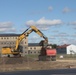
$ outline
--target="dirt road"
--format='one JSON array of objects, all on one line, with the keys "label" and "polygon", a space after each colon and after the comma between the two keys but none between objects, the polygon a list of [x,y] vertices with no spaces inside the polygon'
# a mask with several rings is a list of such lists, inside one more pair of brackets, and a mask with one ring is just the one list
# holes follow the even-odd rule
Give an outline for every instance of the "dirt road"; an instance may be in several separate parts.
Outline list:
[{"label": "dirt road", "polygon": [[4,58],[0,59],[0,71],[12,71],[25,70],[45,70],[54,69],[58,69],[71,68],[76,68],[76,60],[64,60],[50,61],[39,61],[32,59],[16,58]]}]

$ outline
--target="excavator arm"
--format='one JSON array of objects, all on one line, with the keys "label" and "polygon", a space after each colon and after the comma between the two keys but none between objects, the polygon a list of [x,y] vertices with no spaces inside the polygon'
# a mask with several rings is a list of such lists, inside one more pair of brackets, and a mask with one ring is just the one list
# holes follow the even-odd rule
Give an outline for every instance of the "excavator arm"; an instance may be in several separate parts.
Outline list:
[{"label": "excavator arm", "polygon": [[46,40],[48,40],[48,38],[38,29],[34,26],[31,26],[32,30],[38,34],[38,35],[42,37]]},{"label": "excavator arm", "polygon": [[17,51],[19,45],[22,40],[23,39],[27,37],[28,35],[29,37],[29,34],[33,32],[33,31],[39,35],[41,37],[43,37],[48,43],[48,40],[46,36],[38,29],[34,26],[30,26],[29,28],[20,35],[16,41],[16,46],[14,50]]}]

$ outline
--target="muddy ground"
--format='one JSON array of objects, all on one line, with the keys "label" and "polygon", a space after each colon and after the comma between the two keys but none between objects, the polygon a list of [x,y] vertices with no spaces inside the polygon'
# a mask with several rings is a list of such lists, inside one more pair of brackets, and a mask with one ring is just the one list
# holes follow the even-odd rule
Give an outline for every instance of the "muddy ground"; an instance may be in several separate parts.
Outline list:
[{"label": "muddy ground", "polygon": [[24,58],[22,57],[20,58],[0,58],[0,70],[1,72],[10,71],[16,71],[29,70],[44,70],[57,69],[71,68],[76,68],[76,60],[71,60],[73,59],[70,60],[58,59],[55,61],[39,61],[35,59],[28,58]]}]

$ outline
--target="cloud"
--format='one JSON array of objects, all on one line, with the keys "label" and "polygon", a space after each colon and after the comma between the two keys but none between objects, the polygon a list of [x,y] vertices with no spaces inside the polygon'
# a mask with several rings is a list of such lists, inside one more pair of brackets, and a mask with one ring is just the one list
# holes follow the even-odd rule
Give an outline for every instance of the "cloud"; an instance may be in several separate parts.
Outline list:
[{"label": "cloud", "polygon": [[72,21],[74,22],[68,22],[67,26],[68,25],[70,25],[75,31],[76,29],[76,21]]},{"label": "cloud", "polygon": [[0,22],[0,28],[5,28],[12,27],[13,23],[11,22]]},{"label": "cloud", "polygon": [[60,38],[62,39],[59,39],[60,44],[75,44],[76,46],[76,40],[74,39],[64,38]]},{"label": "cloud", "polygon": [[60,31],[58,30],[54,30],[51,32],[57,33]]},{"label": "cloud", "polygon": [[70,36],[75,38],[76,36],[76,34],[73,34]]},{"label": "cloud", "polygon": [[76,21],[72,22],[67,23],[70,25],[76,25]]},{"label": "cloud", "polygon": [[1,27],[0,32],[15,32],[16,31],[15,28],[2,28]]},{"label": "cloud", "polygon": [[49,39],[56,39],[56,37],[52,36],[50,36]]},{"label": "cloud", "polygon": [[34,43],[32,42],[36,43],[40,43],[38,42],[41,38],[41,37],[33,35],[33,36],[29,38],[29,42]]},{"label": "cloud", "polygon": [[65,38],[69,37],[72,38],[70,37],[75,38],[76,36],[76,34],[72,34],[64,33],[57,33],[59,34],[51,35],[53,37],[61,38]]},{"label": "cloud", "polygon": [[19,32],[23,32],[22,33],[26,31],[28,28],[24,27],[23,29],[22,27],[19,31]]},{"label": "cloud", "polygon": [[37,14],[41,15],[39,14],[45,14],[49,12],[50,10],[50,12],[54,9],[52,8],[54,7],[50,6],[46,9],[48,10],[43,10],[37,11],[35,10],[29,13],[31,15],[39,15]]},{"label": "cloud", "polygon": [[17,30],[13,27],[13,23],[11,22],[0,22],[0,32],[15,32]]},{"label": "cloud", "polygon": [[70,8],[66,7],[62,10],[63,13],[67,13],[72,11]]},{"label": "cloud", "polygon": [[48,8],[49,11],[52,11],[53,9],[52,5],[51,7],[50,5]]},{"label": "cloud", "polygon": [[40,36],[35,36],[35,35],[31,38],[36,39],[40,38],[38,37]]},{"label": "cloud", "polygon": [[51,36],[58,37],[67,37],[71,36],[66,33],[62,33],[64,32],[53,35]]},{"label": "cloud", "polygon": [[59,40],[60,44],[69,44],[69,39],[67,38],[60,38]]},{"label": "cloud", "polygon": [[32,20],[27,21],[26,24],[28,26],[34,25],[43,30],[48,30],[49,28],[49,26],[54,26],[63,24],[63,22],[59,19],[49,20],[51,19],[45,19],[45,17],[42,17],[42,18],[36,21]]}]

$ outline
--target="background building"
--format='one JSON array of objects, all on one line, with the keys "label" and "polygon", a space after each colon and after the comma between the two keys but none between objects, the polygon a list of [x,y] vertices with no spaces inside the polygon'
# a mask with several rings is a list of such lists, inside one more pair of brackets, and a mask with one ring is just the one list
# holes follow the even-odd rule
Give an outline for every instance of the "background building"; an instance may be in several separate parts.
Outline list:
[{"label": "background building", "polygon": [[61,45],[56,48],[57,52],[57,54],[67,54],[67,46],[69,45],[65,44],[63,45]]},{"label": "background building", "polygon": [[74,45],[71,45],[67,46],[67,54],[76,54],[76,46]]},{"label": "background building", "polygon": [[40,47],[38,43],[29,43],[28,46],[28,54],[34,54],[39,55],[41,50],[41,45]]},{"label": "background building", "polygon": [[[18,37],[20,34],[0,34],[0,52],[2,48],[3,47],[7,47],[5,46],[10,47],[15,47],[16,45],[16,41]],[[26,38],[27,39],[24,38],[20,43],[19,47],[22,51],[22,56],[25,56],[23,55],[28,54],[28,39]]]}]

